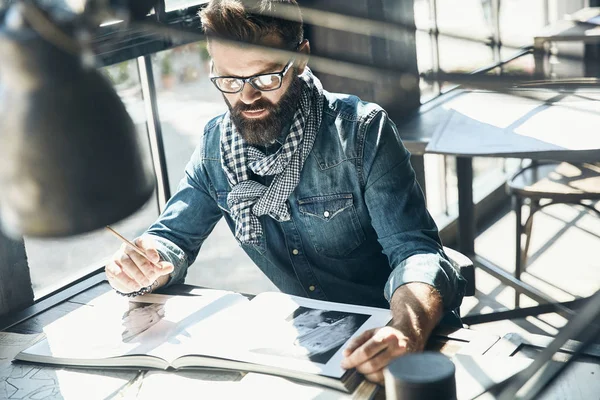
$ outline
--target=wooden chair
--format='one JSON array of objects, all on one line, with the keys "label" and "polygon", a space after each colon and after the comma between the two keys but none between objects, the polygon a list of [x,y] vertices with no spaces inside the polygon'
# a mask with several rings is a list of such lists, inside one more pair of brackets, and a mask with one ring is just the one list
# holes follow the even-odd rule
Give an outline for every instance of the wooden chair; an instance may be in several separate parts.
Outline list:
[{"label": "wooden chair", "polygon": [[[600,199],[600,164],[583,163],[579,164],[550,162],[546,163],[533,163],[517,172],[507,183],[507,189],[513,200],[513,205],[516,216],[516,262],[514,275],[518,280],[526,267],[533,223],[533,217],[536,212],[548,206],[555,204],[568,204],[579,205],[593,211],[600,217],[600,210],[595,208],[593,202]],[[522,224],[522,208],[526,203],[529,207],[529,213],[526,221]],[[517,290],[515,300],[515,307],[519,307],[520,294]],[[523,247],[523,234],[525,242]]]}]

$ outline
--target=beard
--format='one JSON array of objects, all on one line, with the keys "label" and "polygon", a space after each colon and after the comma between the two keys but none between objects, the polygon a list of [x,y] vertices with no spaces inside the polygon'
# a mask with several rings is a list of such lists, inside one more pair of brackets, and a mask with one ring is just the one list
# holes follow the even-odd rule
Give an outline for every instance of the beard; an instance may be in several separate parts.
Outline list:
[{"label": "beard", "polygon": [[[274,142],[282,134],[282,129],[290,123],[296,111],[302,90],[300,79],[294,70],[293,81],[278,103],[275,104],[266,99],[262,98],[249,105],[240,101],[234,108],[225,97],[225,101],[229,108],[232,121],[243,138],[248,144],[265,146]],[[263,118],[246,118],[242,113],[245,111],[255,111],[265,109],[267,113]]]}]

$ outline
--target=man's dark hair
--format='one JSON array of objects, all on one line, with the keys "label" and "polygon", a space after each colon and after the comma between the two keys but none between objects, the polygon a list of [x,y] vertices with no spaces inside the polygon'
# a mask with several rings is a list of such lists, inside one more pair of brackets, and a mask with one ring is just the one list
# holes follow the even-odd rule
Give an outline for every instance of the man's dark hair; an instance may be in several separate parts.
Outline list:
[{"label": "man's dark hair", "polygon": [[[301,12],[296,0],[211,0],[205,8],[200,11],[201,23],[206,36],[212,36],[255,44],[263,42],[266,37],[274,35],[281,39],[284,49],[295,50],[303,40],[303,28]],[[278,18],[272,15],[279,15],[284,11],[287,19]]]}]

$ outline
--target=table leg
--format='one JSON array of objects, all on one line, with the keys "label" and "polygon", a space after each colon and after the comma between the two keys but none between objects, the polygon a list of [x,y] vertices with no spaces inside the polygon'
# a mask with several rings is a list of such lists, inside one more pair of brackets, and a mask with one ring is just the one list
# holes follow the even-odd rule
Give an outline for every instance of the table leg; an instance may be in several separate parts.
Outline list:
[{"label": "table leg", "polygon": [[[488,260],[476,254],[475,249],[476,228],[475,213],[475,209],[473,201],[473,177],[472,158],[466,157],[456,157],[456,164],[457,181],[459,208],[458,227],[458,248],[462,253],[471,258],[475,267],[482,270],[498,279],[504,284],[514,288],[517,292],[522,293],[542,304],[547,303],[556,303],[553,299],[529,284],[517,279],[511,274]],[[485,318],[486,321],[501,319],[505,319],[506,315],[498,312],[497,319],[488,314]],[[570,309],[558,303],[557,308],[568,313]],[[470,316],[472,323],[481,323],[475,314],[475,316]],[[532,314],[539,314],[537,307],[528,308]]]},{"label": "table leg", "polygon": [[458,193],[458,206],[459,210],[458,221],[458,250],[466,255],[471,255],[475,254],[474,248],[474,244],[476,236],[475,215],[473,200],[473,177],[472,158],[468,157],[456,157],[456,164],[457,183]]}]

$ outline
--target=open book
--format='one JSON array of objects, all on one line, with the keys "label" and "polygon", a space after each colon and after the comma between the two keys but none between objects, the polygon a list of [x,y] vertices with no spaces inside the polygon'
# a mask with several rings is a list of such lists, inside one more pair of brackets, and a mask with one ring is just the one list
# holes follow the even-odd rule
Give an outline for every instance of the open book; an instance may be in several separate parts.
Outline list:
[{"label": "open book", "polygon": [[83,367],[120,367],[170,369],[205,368],[231,369],[272,374],[311,382],[347,392],[353,392],[362,380],[356,371],[341,369],[342,351],[349,339],[369,329],[386,325],[391,319],[390,310],[319,301],[277,293],[263,293],[250,300],[238,293],[204,290],[197,296],[168,296],[152,294],[130,300],[112,293],[107,293],[50,324],[44,330],[46,338],[18,354],[14,359],[23,361]]}]

